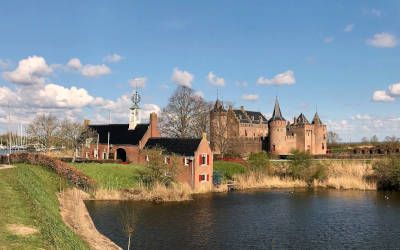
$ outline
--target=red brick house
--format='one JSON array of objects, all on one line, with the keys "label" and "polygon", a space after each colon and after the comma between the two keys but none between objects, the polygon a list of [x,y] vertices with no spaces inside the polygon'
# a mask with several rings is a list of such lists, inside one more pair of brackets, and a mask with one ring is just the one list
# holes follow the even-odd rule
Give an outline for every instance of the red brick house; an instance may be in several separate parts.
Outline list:
[{"label": "red brick house", "polygon": [[[205,134],[204,134],[202,139],[194,138],[149,138],[144,148],[146,149],[159,148],[163,150],[163,154],[166,156],[174,154],[179,156],[181,165],[179,166],[177,180],[180,182],[185,182],[194,189],[206,188],[211,188],[213,181],[213,155]],[[165,164],[169,164],[167,160]]]},{"label": "red brick house", "polygon": [[89,159],[108,160],[106,159],[119,160],[126,162],[140,162],[140,151],[145,145],[149,138],[155,137],[159,137],[160,133],[157,127],[157,113],[151,113],[149,123],[136,124],[134,129],[129,129],[130,125],[128,124],[108,124],[94,125],[86,124],[97,134],[97,138],[93,138],[85,144],[82,150],[82,157]]}]

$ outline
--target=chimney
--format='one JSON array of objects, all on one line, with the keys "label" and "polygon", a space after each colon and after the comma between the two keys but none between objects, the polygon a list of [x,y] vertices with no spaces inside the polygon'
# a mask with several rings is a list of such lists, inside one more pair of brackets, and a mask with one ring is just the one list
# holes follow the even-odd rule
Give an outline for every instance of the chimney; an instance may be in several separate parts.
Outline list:
[{"label": "chimney", "polygon": [[240,109],[243,113],[245,111],[244,108],[244,106],[240,106]]},{"label": "chimney", "polygon": [[91,120],[85,119],[83,123],[84,128],[85,127],[88,127],[90,125],[90,121]]},{"label": "chimney", "polygon": [[157,114],[154,112],[153,111],[150,115],[150,125],[151,133],[150,137],[160,137],[160,132],[158,130],[158,121]]}]

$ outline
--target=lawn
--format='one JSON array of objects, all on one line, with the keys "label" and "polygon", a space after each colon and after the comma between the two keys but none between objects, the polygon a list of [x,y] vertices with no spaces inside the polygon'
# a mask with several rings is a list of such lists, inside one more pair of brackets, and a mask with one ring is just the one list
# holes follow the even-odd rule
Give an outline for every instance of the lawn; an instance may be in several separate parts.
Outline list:
[{"label": "lawn", "polygon": [[145,167],[138,165],[129,164],[107,163],[74,163],[73,166],[80,170],[90,177],[95,180],[99,188],[103,188],[112,190],[117,189],[131,188],[138,185],[138,181],[139,173]]},{"label": "lawn", "polygon": [[218,172],[222,177],[225,180],[231,180],[234,174],[241,174],[245,172],[246,171],[246,167],[241,164],[233,162],[223,161],[215,161],[214,164],[214,171]]},{"label": "lawn", "polygon": [[[0,170],[0,209],[1,213],[0,220],[0,249],[88,249],[85,243],[64,224],[59,213],[59,204],[56,195],[60,187],[64,188],[69,185],[55,174],[41,167],[24,164],[18,164],[16,168],[10,169]],[[36,228],[39,232],[28,236],[19,236],[10,232],[6,226],[10,224],[14,224],[23,225]]]}]

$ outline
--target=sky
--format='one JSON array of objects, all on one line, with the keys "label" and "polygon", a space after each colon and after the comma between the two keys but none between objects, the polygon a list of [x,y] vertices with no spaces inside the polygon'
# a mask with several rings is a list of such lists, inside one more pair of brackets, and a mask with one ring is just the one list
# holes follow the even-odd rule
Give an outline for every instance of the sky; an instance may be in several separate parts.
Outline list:
[{"label": "sky", "polygon": [[94,123],[108,123],[110,111],[113,123],[127,123],[132,92],[137,85],[142,98],[142,116],[144,121],[152,111],[159,112],[167,103],[170,96],[179,85],[191,87],[208,101],[215,101],[218,91],[220,99],[237,107],[243,105],[247,110],[261,111],[267,116],[271,115],[275,98],[279,99],[284,118],[291,120],[302,112],[311,120],[316,110],[330,131],[338,133],[343,141],[355,141],[376,135],[383,140],[385,136],[400,135],[400,1],[182,1],[18,1],[1,1],[0,14],[0,132],[16,129],[18,123],[27,124],[38,114],[50,114],[78,121],[89,119]]}]

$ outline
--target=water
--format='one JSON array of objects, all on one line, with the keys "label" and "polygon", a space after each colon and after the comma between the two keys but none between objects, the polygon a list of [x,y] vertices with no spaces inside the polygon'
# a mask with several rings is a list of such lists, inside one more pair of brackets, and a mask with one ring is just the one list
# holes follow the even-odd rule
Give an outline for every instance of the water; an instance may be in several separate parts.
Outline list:
[{"label": "water", "polygon": [[[133,240],[133,249],[320,249],[346,249],[350,248],[365,249],[400,249],[400,193],[391,193],[323,190],[317,191],[309,191],[303,190],[292,193],[288,191],[267,191],[259,190],[252,192],[236,192],[225,194],[215,194],[198,196],[192,201],[180,203],[170,203],[158,205],[146,202],[128,202],[135,213],[135,232]],[[112,240],[122,247],[126,247],[127,239],[122,231],[119,221],[119,209],[122,202],[100,201],[87,201],[87,206],[97,228]]]}]

